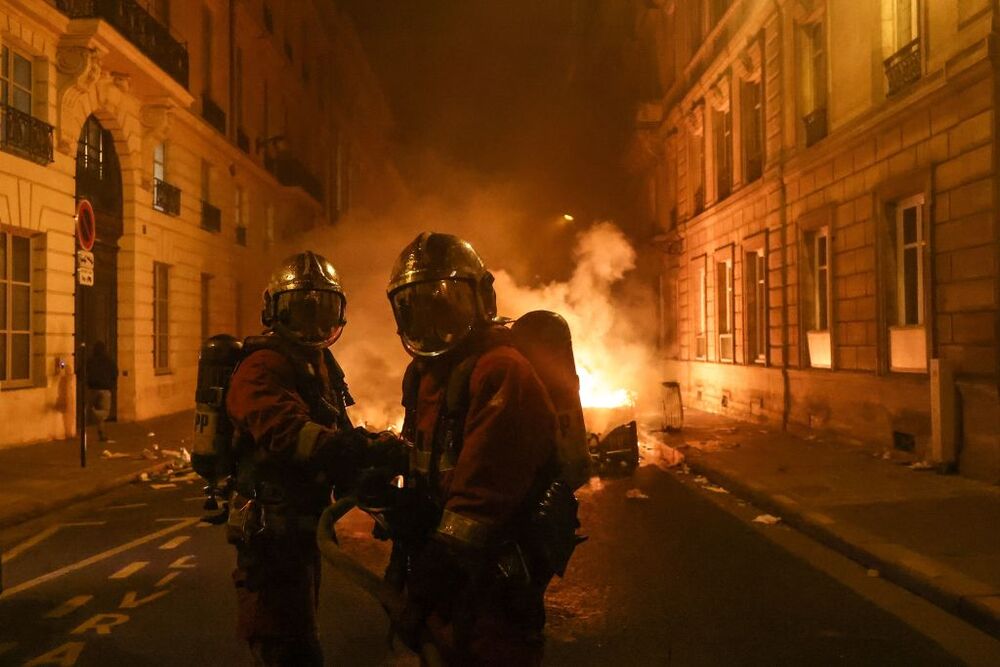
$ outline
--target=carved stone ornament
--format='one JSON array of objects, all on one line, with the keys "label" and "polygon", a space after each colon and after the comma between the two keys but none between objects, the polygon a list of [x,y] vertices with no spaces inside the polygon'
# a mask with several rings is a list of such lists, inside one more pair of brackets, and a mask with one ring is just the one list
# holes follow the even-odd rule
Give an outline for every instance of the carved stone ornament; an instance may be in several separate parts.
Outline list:
[{"label": "carved stone ornament", "polygon": [[708,91],[706,98],[713,109],[719,112],[725,112],[729,110],[730,104],[730,80],[728,75],[723,75]]},{"label": "carved stone ornament", "polygon": [[164,103],[143,104],[140,115],[141,122],[148,135],[160,142],[164,140],[169,133],[170,125],[175,108],[175,105]]},{"label": "carved stone ornament", "polygon": [[753,40],[743,52],[739,54],[733,65],[734,71],[739,78],[748,81],[756,83],[760,83],[762,72],[762,50],[759,40]]},{"label": "carved stone ornament", "polygon": [[693,105],[691,110],[685,116],[685,123],[690,133],[695,136],[703,136],[704,130],[704,103],[700,101]]},{"label": "carved stone ornament", "polygon": [[97,49],[84,46],[62,46],[57,49],[57,58],[56,62],[59,73],[67,77],[67,84],[77,86],[84,89],[96,82],[100,75],[101,69],[100,61],[101,57]]}]

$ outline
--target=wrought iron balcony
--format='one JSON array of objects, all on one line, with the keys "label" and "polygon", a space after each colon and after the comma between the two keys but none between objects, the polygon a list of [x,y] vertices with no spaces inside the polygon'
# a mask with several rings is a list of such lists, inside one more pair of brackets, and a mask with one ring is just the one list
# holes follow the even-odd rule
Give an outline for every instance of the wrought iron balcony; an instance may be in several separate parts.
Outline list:
[{"label": "wrought iron balcony", "polygon": [[888,95],[893,96],[921,78],[921,54],[920,41],[919,37],[913,40],[894,54],[884,61],[885,74],[888,82]]},{"label": "wrought iron balcony", "polygon": [[186,45],[174,38],[167,27],[162,24],[135,0],[57,0],[56,3],[59,10],[70,18],[97,18],[105,20],[176,81],[187,88],[189,79],[189,59]]},{"label": "wrought iron balcony", "polygon": [[236,141],[237,145],[244,153],[249,154],[250,152],[250,139],[242,127],[236,129]]},{"label": "wrought iron balcony", "polygon": [[45,122],[38,119],[11,106],[5,105],[0,105],[0,149],[46,166],[53,161],[53,127]]},{"label": "wrought iron balcony", "polygon": [[205,120],[222,134],[226,134],[226,115],[220,106],[213,101],[207,92],[202,96],[202,115]]},{"label": "wrought iron balcony", "polygon": [[300,187],[318,202],[323,203],[324,199],[324,191],[322,183],[295,157],[287,152],[284,152],[275,157],[265,154],[264,163],[265,169],[274,175],[283,186]]},{"label": "wrought iron balcony", "polygon": [[235,227],[235,234],[236,242],[238,245],[246,247],[247,245],[247,228],[243,225]]},{"label": "wrought iron balcony", "polygon": [[803,121],[805,132],[805,141],[806,147],[810,147],[827,136],[827,111],[825,107],[820,107],[803,117]]},{"label": "wrought iron balcony", "polygon": [[202,201],[201,228],[211,232],[221,232],[221,210],[205,201]]},{"label": "wrought iron balcony", "polygon": [[167,182],[160,179],[154,178],[153,205],[155,209],[167,214],[176,216],[180,214],[181,190],[177,187]]}]

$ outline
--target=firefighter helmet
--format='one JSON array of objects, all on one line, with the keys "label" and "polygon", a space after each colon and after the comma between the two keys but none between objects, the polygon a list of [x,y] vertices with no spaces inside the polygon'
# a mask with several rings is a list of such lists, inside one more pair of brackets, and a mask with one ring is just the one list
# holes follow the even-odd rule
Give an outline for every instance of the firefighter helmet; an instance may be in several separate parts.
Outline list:
[{"label": "firefighter helmet", "polygon": [[286,258],[271,276],[264,292],[264,307],[262,313],[262,324],[296,345],[316,349],[326,348],[338,339],[346,322],[346,300],[337,271],[329,261],[322,256],[310,251],[304,251]]},{"label": "firefighter helmet", "polygon": [[428,358],[439,356],[457,347],[472,331],[487,325],[495,319],[497,311],[493,277],[476,251],[468,242],[449,234],[423,232],[403,249],[394,266],[387,290],[403,345],[412,356]]}]

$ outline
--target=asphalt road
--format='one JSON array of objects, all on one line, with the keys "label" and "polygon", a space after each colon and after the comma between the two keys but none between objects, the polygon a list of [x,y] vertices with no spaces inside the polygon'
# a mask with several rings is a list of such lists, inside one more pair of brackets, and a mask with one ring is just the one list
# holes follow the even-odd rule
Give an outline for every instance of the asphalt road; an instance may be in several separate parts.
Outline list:
[{"label": "asphalt road", "polygon": [[[988,664],[1000,655],[1000,644],[957,620],[834,555],[782,525],[766,526],[750,522],[758,512],[727,494],[707,490],[688,476],[647,464],[630,477],[597,480],[581,491],[582,515],[589,541],[579,548],[565,579],[550,587],[547,662],[553,665],[823,665],[830,664],[911,665]],[[197,480],[178,478],[167,484],[137,484],[3,532],[5,593],[0,598],[0,665],[249,665],[245,650],[234,638],[235,601],[230,580],[233,556],[220,528],[198,522],[202,513]],[[387,622],[377,604],[335,572],[326,571],[321,618],[329,665],[415,664],[414,659],[387,647]],[[369,519],[352,513],[339,533],[346,550],[375,568],[386,555],[385,546],[368,539]]]}]

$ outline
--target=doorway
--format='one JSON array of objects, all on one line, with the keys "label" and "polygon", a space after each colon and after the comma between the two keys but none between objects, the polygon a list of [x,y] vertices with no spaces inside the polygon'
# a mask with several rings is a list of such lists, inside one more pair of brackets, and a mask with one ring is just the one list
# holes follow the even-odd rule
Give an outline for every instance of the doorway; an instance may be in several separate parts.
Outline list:
[{"label": "doorway", "polygon": [[[94,286],[76,286],[75,332],[76,368],[81,368],[96,341],[103,341],[116,364],[118,348],[117,333],[117,269],[118,241],[123,232],[121,171],[112,136],[93,115],[84,124],[79,138],[76,165],[76,201],[89,200],[94,211],[96,223],[96,239],[92,251],[94,255]],[[109,419],[115,419],[117,408],[117,389],[113,388]],[[85,387],[78,387],[78,397],[82,400],[86,393]],[[79,404],[82,415],[84,403]]]}]

